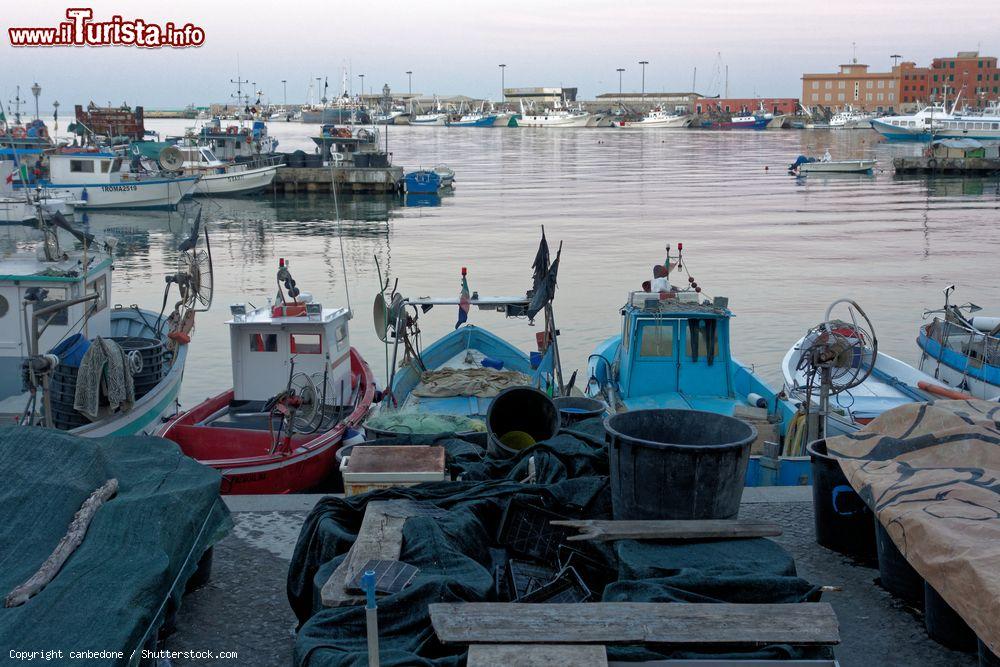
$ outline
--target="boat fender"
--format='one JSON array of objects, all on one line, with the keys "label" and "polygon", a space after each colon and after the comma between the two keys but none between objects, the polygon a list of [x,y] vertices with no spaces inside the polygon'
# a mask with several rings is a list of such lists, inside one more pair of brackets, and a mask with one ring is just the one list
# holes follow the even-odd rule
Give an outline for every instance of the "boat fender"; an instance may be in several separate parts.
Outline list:
[{"label": "boat fender", "polygon": [[935,396],[952,400],[967,400],[975,397],[967,393],[947,388],[932,384],[926,381],[918,381],[917,386],[919,389]]},{"label": "boat fender", "polygon": [[768,406],[767,400],[759,394],[755,393],[749,393],[746,400],[748,404],[758,408],[767,408]]},{"label": "boat fender", "polygon": [[250,135],[247,135],[245,139],[246,143],[249,144],[251,143],[251,139],[252,140]]},{"label": "boat fender", "polygon": [[189,344],[191,340],[190,335],[182,331],[176,331],[168,333],[167,337],[177,343],[183,345]]}]

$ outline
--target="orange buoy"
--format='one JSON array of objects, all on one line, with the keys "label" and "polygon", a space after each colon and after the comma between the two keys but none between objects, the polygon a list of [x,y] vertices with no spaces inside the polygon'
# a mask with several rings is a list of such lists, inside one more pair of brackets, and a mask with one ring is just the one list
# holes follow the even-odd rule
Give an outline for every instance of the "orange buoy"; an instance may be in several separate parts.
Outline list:
[{"label": "orange buoy", "polygon": [[956,400],[963,400],[974,399],[975,397],[968,393],[944,387],[930,383],[926,381],[918,381],[917,386],[921,390],[939,397]]}]

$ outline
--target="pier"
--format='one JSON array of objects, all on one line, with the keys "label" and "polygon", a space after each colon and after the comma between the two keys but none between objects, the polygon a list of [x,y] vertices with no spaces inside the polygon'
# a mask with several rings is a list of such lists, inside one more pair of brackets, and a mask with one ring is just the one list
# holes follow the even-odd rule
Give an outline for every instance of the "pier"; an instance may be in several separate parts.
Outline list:
[{"label": "pier", "polygon": [[278,170],[272,185],[272,192],[280,194],[313,193],[332,193],[334,184],[338,192],[367,194],[381,194],[398,192],[403,174],[403,168],[398,166],[376,167],[356,167],[350,166],[328,167],[284,167]]},{"label": "pier", "polygon": [[937,174],[960,175],[987,175],[1000,173],[1000,159],[992,158],[959,157],[954,158],[932,157],[918,156],[920,157],[898,157],[893,159],[893,166],[897,174]]}]

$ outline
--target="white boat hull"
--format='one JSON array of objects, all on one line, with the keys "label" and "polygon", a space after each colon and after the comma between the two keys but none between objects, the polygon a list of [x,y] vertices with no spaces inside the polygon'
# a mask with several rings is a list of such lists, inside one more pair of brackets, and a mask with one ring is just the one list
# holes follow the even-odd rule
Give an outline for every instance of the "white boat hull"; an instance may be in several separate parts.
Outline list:
[{"label": "white boat hull", "polygon": [[547,115],[522,115],[518,120],[518,127],[587,127],[592,115],[588,113],[580,114],[563,115],[559,114]]},{"label": "white boat hull", "polygon": [[272,184],[279,165],[268,166],[239,171],[231,170],[221,174],[202,174],[194,189],[194,195],[237,195],[253,193],[267,188]]},{"label": "white boat hull", "polygon": [[870,171],[876,166],[877,162],[875,159],[863,159],[859,160],[842,160],[823,162],[807,162],[798,166],[799,173],[864,173]]},{"label": "white boat hull", "polygon": [[667,118],[662,118],[652,119],[644,118],[637,121],[624,121],[620,126],[628,128],[636,127],[641,128],[685,128],[691,123],[691,116],[672,116]]},{"label": "white boat hull", "polygon": [[83,209],[120,209],[171,208],[175,206],[184,198],[192,194],[198,179],[197,175],[175,179],[135,180],[109,184],[48,184],[49,190],[58,197],[76,200],[75,207]]},{"label": "white boat hull", "polygon": [[447,114],[440,114],[424,115],[422,114],[411,117],[410,122],[411,125],[419,125],[442,126],[446,125],[447,118]]}]

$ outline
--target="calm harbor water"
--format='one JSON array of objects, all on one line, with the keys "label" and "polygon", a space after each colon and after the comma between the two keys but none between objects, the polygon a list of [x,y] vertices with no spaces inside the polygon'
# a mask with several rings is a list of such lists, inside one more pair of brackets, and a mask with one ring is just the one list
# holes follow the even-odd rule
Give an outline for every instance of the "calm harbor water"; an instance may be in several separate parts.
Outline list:
[{"label": "calm harbor water", "polygon": [[[821,320],[828,302],[841,297],[855,298],[873,318],[881,350],[914,364],[917,358],[915,340],[923,309],[941,307],[941,288],[957,283],[957,297],[1000,313],[1000,187],[997,180],[898,178],[891,173],[892,156],[917,153],[918,146],[880,144],[872,131],[787,131],[743,132],[595,129],[565,130],[391,127],[387,136],[394,163],[409,169],[446,163],[456,171],[456,188],[435,207],[407,206],[401,197],[340,197],[348,292],[354,312],[351,339],[383,381],[386,355],[372,328],[372,301],[379,288],[376,266],[407,295],[458,295],[461,267],[468,266],[470,287],[484,295],[516,295],[530,287],[531,264],[543,223],[551,245],[564,244],[555,309],[566,372],[580,368],[580,385],[586,382],[586,360],[596,343],[619,330],[618,308],[663,259],[665,245],[682,242],[689,269],[707,294],[728,296],[734,313],[734,352],[773,382],[780,383],[779,360],[792,342]],[[216,289],[212,311],[198,316],[181,398],[186,407],[231,386],[227,321],[231,303],[248,301],[260,306],[275,293],[278,257],[287,258],[300,287],[328,306],[346,302],[335,210],[330,196],[268,197],[204,200],[204,219],[210,222]],[[182,224],[178,213],[90,214],[91,227],[129,229],[116,264],[115,301],[157,310]],[[828,147],[835,158],[876,154],[881,168],[874,176],[834,175],[794,179],[784,169],[799,153],[819,155]],[[473,310],[469,319],[529,349],[536,329],[494,313]],[[318,126],[272,123],[269,130],[281,140],[280,150],[314,150],[309,137]],[[421,317],[425,345],[455,325],[455,310],[440,307]],[[177,134],[194,121],[167,120],[148,123],[163,134]]]}]

